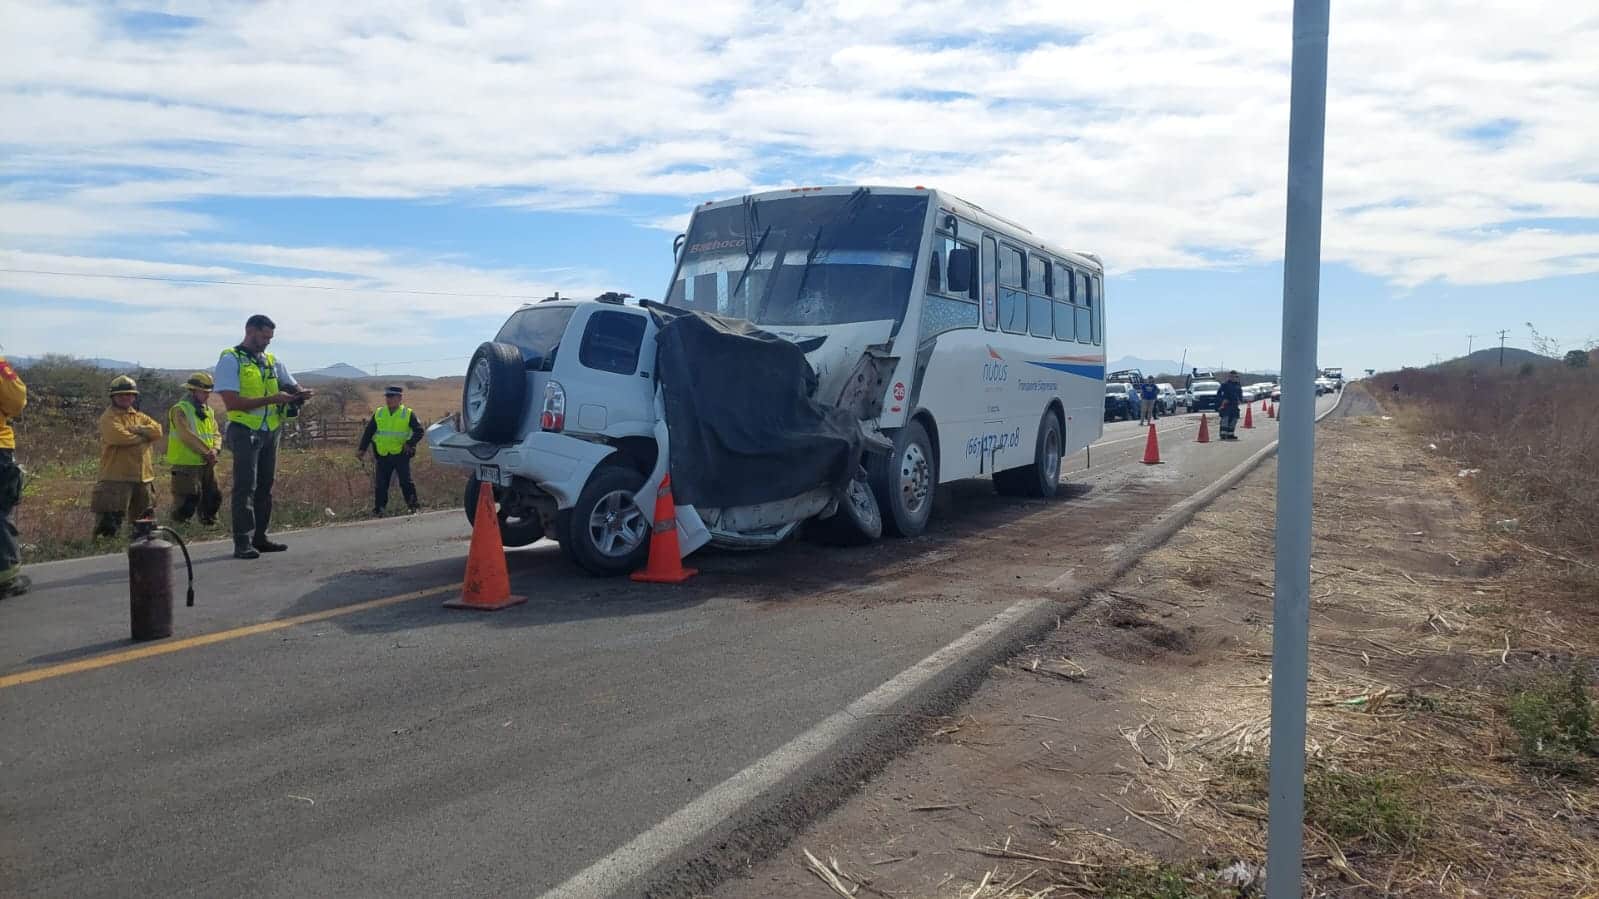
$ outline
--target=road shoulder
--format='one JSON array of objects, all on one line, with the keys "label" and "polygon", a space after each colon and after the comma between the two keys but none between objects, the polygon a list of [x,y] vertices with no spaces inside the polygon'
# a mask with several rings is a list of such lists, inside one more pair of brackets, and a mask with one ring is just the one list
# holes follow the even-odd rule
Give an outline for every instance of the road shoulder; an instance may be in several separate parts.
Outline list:
[{"label": "road shoulder", "polygon": [[[967,702],[926,724],[921,740],[832,813],[808,826],[785,850],[720,887],[719,897],[887,896],[1014,897],[1038,895],[1239,895],[1218,876],[1256,883],[1264,857],[1264,762],[1268,727],[1274,465],[1266,465],[1221,498],[1114,584],[1094,594],[1084,612],[1001,662]],[[1451,467],[1391,420],[1373,417],[1336,420],[1319,432],[1316,545],[1313,581],[1308,874],[1317,887],[1373,894],[1579,895],[1594,889],[1599,873],[1599,799],[1575,774],[1520,755],[1505,709],[1591,657],[1599,625],[1593,613],[1573,611],[1558,583],[1527,591],[1550,576],[1529,553],[1488,529]]]}]

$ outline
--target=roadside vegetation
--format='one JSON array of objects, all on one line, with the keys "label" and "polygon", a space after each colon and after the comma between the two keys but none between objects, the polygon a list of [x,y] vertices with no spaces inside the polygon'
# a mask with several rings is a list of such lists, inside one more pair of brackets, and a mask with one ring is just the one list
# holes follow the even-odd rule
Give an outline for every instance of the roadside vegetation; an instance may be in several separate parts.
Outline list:
[{"label": "roadside vegetation", "polygon": [[[29,388],[29,406],[15,422],[18,459],[28,473],[18,514],[25,563],[120,551],[126,538],[93,539],[89,497],[97,476],[99,453],[97,419],[106,406],[106,385],[115,374],[67,357],[50,356],[21,372]],[[275,491],[274,530],[290,530],[370,517],[372,460],[355,458],[354,449],[364,417],[381,402],[381,384],[347,381],[318,383],[319,395],[304,406],[296,428],[327,428],[337,438],[288,440],[280,451]],[[464,480],[460,470],[432,463],[424,442],[412,466],[424,510],[460,508]],[[406,401],[427,424],[451,412],[459,401],[459,379],[401,382],[408,390]],[[156,370],[132,372],[141,390],[140,407],[165,425],[165,411],[183,394],[182,379]],[[216,526],[206,528],[193,521],[177,528],[188,539],[218,539],[228,536],[228,492],[231,481],[230,457],[225,452],[217,470],[225,500]],[[152,448],[156,465],[157,519],[165,523],[172,501],[162,443]],[[390,514],[405,508],[396,484],[391,485]],[[212,407],[222,413],[221,402],[213,396]]]},{"label": "roadside vegetation", "polygon": [[[1318,430],[1305,804],[1305,896],[1478,896],[1521,899],[1599,895],[1599,754],[1593,705],[1599,641],[1599,587],[1592,533],[1595,408],[1587,369],[1553,363],[1525,374],[1406,372],[1350,387],[1343,403],[1366,414],[1329,421]],[[1269,467],[1249,477],[1077,614],[1000,667],[965,705],[928,724],[930,738],[797,842],[828,864],[761,869],[717,895],[801,895],[802,880],[822,880],[834,893],[1004,899],[1115,897],[1119,899],[1213,899],[1263,896],[1269,792],[1273,481]]]}]

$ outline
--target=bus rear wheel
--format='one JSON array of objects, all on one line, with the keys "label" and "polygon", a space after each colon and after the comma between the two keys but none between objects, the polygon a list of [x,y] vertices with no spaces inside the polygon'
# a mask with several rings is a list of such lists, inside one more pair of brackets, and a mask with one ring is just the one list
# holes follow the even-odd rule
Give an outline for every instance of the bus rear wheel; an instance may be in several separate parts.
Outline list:
[{"label": "bus rear wheel", "polygon": [[1058,494],[1063,452],[1063,439],[1059,420],[1052,411],[1046,411],[1041,423],[1036,443],[1035,458],[1032,464],[1018,468],[995,472],[994,477],[996,491],[1003,495],[1050,498]]},{"label": "bus rear wheel", "polygon": [[878,456],[871,464],[870,482],[879,504],[884,531],[899,537],[916,537],[924,532],[928,524],[938,481],[937,464],[926,428],[918,421],[913,421],[898,433],[892,453]]}]

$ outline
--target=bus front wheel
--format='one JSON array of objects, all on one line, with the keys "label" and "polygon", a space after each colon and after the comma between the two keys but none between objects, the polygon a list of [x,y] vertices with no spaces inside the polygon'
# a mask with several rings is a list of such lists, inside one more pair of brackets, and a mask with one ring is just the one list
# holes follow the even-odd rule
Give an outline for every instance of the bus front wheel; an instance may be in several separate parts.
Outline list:
[{"label": "bus front wheel", "polygon": [[1040,425],[1035,451],[1035,458],[1032,464],[1018,468],[995,472],[994,477],[996,491],[1003,495],[1051,498],[1058,493],[1063,454],[1062,450],[1063,442],[1060,423],[1053,411],[1046,411]]},{"label": "bus front wheel", "polygon": [[893,452],[878,457],[872,464],[870,475],[871,486],[877,498],[886,532],[901,537],[918,537],[927,527],[938,481],[936,460],[926,428],[918,421],[913,421],[898,433]]}]

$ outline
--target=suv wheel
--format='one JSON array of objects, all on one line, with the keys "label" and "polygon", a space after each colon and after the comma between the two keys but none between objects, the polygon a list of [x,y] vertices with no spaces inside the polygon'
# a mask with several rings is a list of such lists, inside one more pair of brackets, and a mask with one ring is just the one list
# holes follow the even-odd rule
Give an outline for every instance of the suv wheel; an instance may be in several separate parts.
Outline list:
[{"label": "suv wheel", "polygon": [[837,546],[861,546],[875,541],[881,537],[883,529],[883,517],[877,499],[868,483],[865,470],[861,469],[856,478],[852,479],[834,514],[826,519],[813,519],[807,526],[807,536],[820,543]]},{"label": "suv wheel", "polygon": [[[509,547],[522,547],[532,544],[544,536],[542,524],[536,512],[525,516],[515,514],[501,502],[503,488],[493,488],[502,545]],[[469,524],[474,524],[481,481],[473,476],[467,479],[464,497],[464,510]]]},{"label": "suv wheel", "polygon": [[484,342],[474,353],[466,374],[462,402],[462,421],[468,435],[476,440],[492,443],[508,443],[515,440],[527,405],[527,375],[520,349],[511,344],[498,342]]},{"label": "suv wheel", "polygon": [[601,576],[616,576],[629,573],[642,567],[646,558],[652,526],[650,515],[638,505],[637,494],[646,476],[634,469],[614,464],[603,464],[595,470],[572,508],[559,512],[557,516],[558,538],[562,549],[572,562],[590,573]]}]

